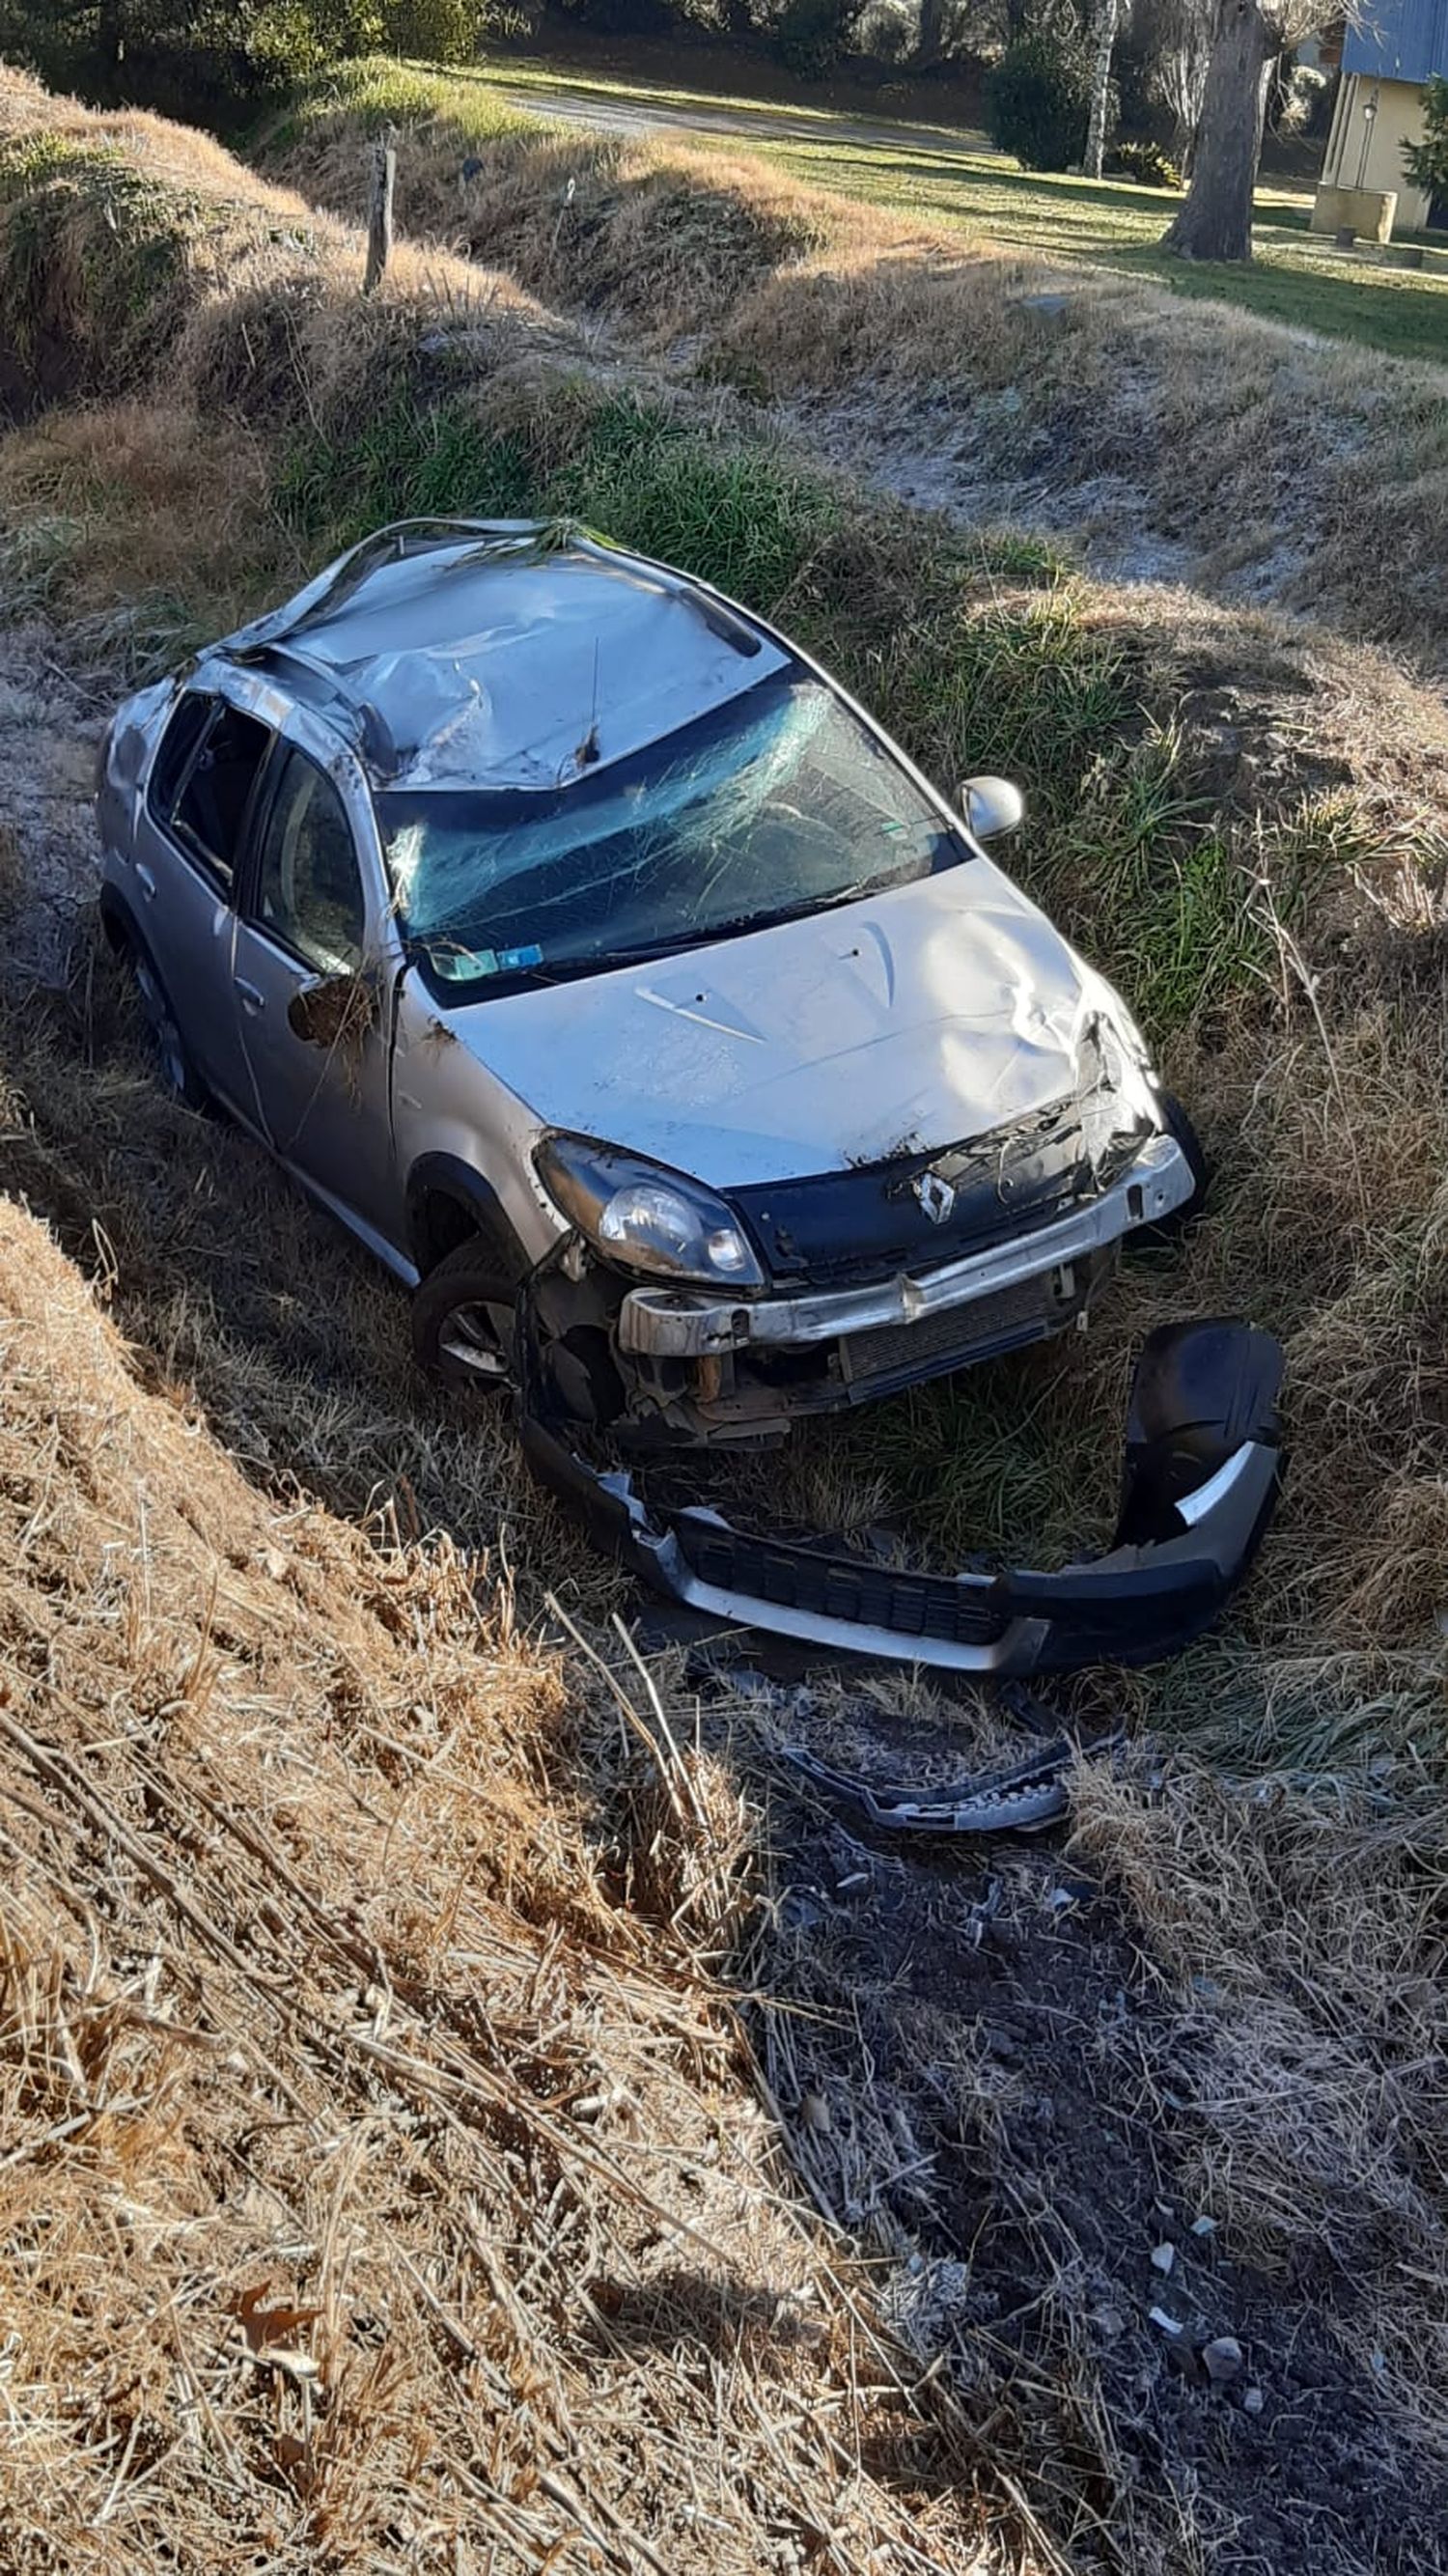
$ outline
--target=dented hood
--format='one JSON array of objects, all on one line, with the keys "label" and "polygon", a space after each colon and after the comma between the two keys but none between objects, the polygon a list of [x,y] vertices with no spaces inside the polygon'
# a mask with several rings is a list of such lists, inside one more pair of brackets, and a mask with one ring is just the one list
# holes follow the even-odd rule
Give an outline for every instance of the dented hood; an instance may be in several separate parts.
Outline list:
[{"label": "dented hood", "polygon": [[544,1123],[628,1148],[725,1189],[947,1147],[1042,1108],[1075,1090],[1082,1035],[1111,997],[1108,989],[996,866],[981,857],[881,896],[647,964],[447,1011],[448,1026]]}]

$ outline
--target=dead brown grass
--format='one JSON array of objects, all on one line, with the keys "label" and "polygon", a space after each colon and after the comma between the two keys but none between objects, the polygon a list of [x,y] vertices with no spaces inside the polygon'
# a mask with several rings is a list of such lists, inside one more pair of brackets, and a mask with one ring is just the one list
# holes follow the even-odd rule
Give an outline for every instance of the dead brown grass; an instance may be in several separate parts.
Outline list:
[{"label": "dead brown grass", "polygon": [[[487,140],[482,150],[446,113],[407,122],[398,166],[397,217],[408,233],[501,268],[553,305],[614,320],[654,341],[694,332],[721,318],[746,286],[803,256],[826,238],[830,217],[819,198],[765,165],[607,135],[561,134],[517,124]],[[309,119],[304,140],[285,139],[264,157],[314,202],[356,214],[365,201],[368,161],[364,124],[349,108]]]},{"label": "dead brown grass", "polygon": [[[100,114],[48,94],[22,74],[0,64],[0,264],[13,304],[10,333],[26,342],[19,354],[63,368],[66,393],[138,392],[163,375],[171,394],[184,387],[209,416],[219,405],[277,423],[331,406],[413,352],[422,333],[465,344],[476,365],[524,341],[537,347],[568,343],[516,281],[434,248],[402,240],[389,268],[385,291],[368,303],[358,295],[365,253],[361,234],[253,173],[209,137],[147,114]],[[7,153],[26,174],[25,155],[48,149],[60,156],[26,175],[8,199],[3,183]]]},{"label": "dead brown grass", "polygon": [[784,2569],[803,2551],[841,2569],[981,2566],[966,2509],[872,2477],[860,2453],[910,2419],[897,2362],[779,2195],[765,2121],[740,2092],[736,2040],[692,1962],[717,1932],[721,1861],[748,1846],[750,1816],[701,1755],[665,1749],[644,1700],[631,1705],[629,1769],[657,1813],[646,1852],[660,1904],[679,1904],[664,1857],[676,1810],[707,1812],[711,1894],[693,1887],[672,1934],[619,1910],[585,1818],[553,1776],[581,1678],[517,1633],[497,1564],[340,1523],[301,1497],[284,1508],[244,1484],[193,1410],[142,1391],[92,1294],[27,1214],[0,1204],[1,1765],[6,1892],[0,1925],[0,2273],[6,2336],[5,2526],[13,2566],[206,2568],[253,2551],[275,2566],[375,2564]]}]

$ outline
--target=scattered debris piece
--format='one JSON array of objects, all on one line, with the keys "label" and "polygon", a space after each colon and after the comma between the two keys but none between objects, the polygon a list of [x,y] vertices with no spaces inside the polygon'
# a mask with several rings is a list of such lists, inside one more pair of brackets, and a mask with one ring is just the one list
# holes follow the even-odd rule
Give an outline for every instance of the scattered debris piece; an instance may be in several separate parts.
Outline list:
[{"label": "scattered debris piece", "polygon": [[1183,2325],[1158,2306],[1153,2306],[1149,2313],[1150,2321],[1165,2335],[1174,2340],[1182,2338],[1184,2331]]},{"label": "scattered debris piece", "polygon": [[1204,2239],[1213,2237],[1217,2232],[1217,2221],[1209,2215],[1204,2214],[1199,2216],[1192,2222],[1191,2233],[1195,2238]]},{"label": "scattered debris piece", "polygon": [[[1063,1736],[1020,1765],[945,1786],[925,1788],[875,1782],[830,1768],[797,1744],[780,1746],[781,1757],[821,1788],[862,1811],[873,1825],[889,1830],[945,1834],[1038,1831],[1063,1817],[1069,1803],[1064,1779],[1082,1748]],[[1124,1739],[1119,1729],[1086,1748],[1093,1754],[1119,1749]]]},{"label": "scattered debris piece", "polygon": [[1208,2376],[1215,2385],[1229,2385],[1240,2376],[1244,2367],[1242,2347],[1235,2337],[1227,2335],[1215,2338],[1202,2347],[1200,2358]]},{"label": "scattered debris piece", "polygon": [[1265,2399],[1263,2390],[1256,2385],[1245,2390],[1241,2401],[1243,2410],[1253,2415],[1260,2415],[1264,2409]]},{"label": "scattered debris piece", "polygon": [[1152,2267],[1164,2276],[1170,2276],[1174,2268],[1176,2258],[1174,2245],[1169,2241],[1164,2241],[1155,2247],[1150,2258]]}]

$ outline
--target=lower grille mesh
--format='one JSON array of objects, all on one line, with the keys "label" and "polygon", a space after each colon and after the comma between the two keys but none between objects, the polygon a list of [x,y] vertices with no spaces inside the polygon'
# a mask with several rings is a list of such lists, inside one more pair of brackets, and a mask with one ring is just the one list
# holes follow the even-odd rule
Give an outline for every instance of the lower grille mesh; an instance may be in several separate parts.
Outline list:
[{"label": "lower grille mesh", "polygon": [[853,1559],[831,1557],[803,1547],[741,1534],[682,1514],[675,1523],[676,1538],[693,1574],[714,1587],[818,1616],[935,1641],[968,1645],[993,1643],[1003,1634],[1008,1614],[997,1603],[993,1587],[907,1573]]},{"label": "lower grille mesh", "polygon": [[848,1336],[841,1345],[845,1371],[851,1381],[870,1381],[950,1366],[1062,1324],[1081,1301],[1080,1295],[1061,1296],[1057,1290],[1058,1273],[1049,1271],[967,1304],[923,1316],[918,1321],[882,1326]]}]

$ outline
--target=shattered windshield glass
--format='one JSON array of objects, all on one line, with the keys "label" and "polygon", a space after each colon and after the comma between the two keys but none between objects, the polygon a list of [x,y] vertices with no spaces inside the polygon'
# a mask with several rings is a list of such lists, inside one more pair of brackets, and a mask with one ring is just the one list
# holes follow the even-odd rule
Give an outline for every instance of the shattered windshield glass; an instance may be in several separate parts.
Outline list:
[{"label": "shattered windshield glass", "polygon": [[410,944],[441,987],[474,987],[500,977],[581,974],[778,922],[928,875],[962,857],[962,847],[905,772],[832,692],[813,680],[781,673],[638,755],[549,791],[425,790],[385,794],[377,800],[397,910]]}]

